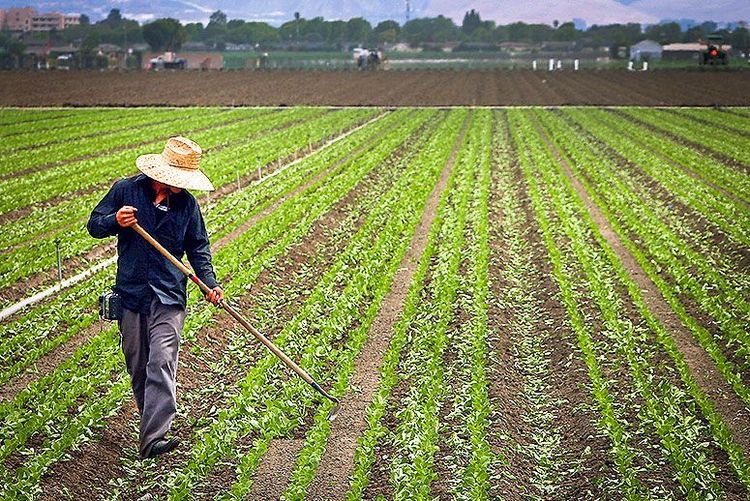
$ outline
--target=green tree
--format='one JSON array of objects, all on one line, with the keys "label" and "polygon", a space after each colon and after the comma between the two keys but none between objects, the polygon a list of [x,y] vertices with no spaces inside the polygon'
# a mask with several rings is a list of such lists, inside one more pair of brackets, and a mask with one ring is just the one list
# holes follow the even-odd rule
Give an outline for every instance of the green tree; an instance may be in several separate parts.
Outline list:
[{"label": "green tree", "polygon": [[750,32],[747,28],[741,27],[737,27],[732,33],[728,39],[728,41],[734,49],[737,49],[746,52],[750,49]]},{"label": "green tree", "polygon": [[25,45],[18,40],[1,32],[0,33],[0,68],[11,69],[20,67],[25,49]]},{"label": "green tree", "polygon": [[123,21],[121,13],[119,9],[111,9],[107,17],[99,23],[106,25],[111,29],[115,29],[119,27]]},{"label": "green tree", "polygon": [[705,33],[701,26],[694,26],[690,28],[683,34],[682,39],[683,42],[697,42],[705,39],[706,34]]},{"label": "green tree", "polygon": [[210,19],[208,24],[203,32],[204,41],[213,46],[214,48],[223,49],[226,42],[228,29],[227,26],[227,16],[222,11],[218,10],[211,14]]},{"label": "green tree", "polygon": [[184,26],[186,34],[186,40],[192,42],[198,42],[203,40],[204,27],[202,23],[199,22],[195,23],[189,23]]},{"label": "green tree", "polygon": [[668,23],[653,25],[646,28],[645,32],[646,38],[654,40],[662,44],[667,44],[681,41],[682,35],[680,25],[675,22]]},{"label": "green tree", "polygon": [[328,22],[328,37],[327,39],[328,43],[342,45],[347,41],[347,22],[340,20],[335,20],[337,21]]},{"label": "green tree", "polygon": [[346,24],[347,26],[347,41],[354,43],[365,43],[369,40],[372,29],[371,24],[362,17],[351,18]]},{"label": "green tree", "polygon": [[170,18],[162,18],[143,26],[142,30],[144,39],[150,46],[154,52],[167,51],[175,51],[179,50],[186,39],[186,34],[185,29],[177,20]]},{"label": "green tree", "polygon": [[214,23],[221,26],[227,26],[227,15],[220,10],[217,10],[211,14],[209,20],[209,24]]},{"label": "green tree", "polygon": [[462,23],[461,30],[465,35],[470,36],[482,23],[479,13],[473,9],[468,12],[466,12]]},{"label": "green tree", "polygon": [[434,18],[420,18],[411,20],[404,25],[402,29],[403,37],[411,44],[418,44],[427,42],[434,43],[439,43],[458,40],[459,36],[459,30],[452,20],[441,15]]},{"label": "green tree", "polygon": [[395,43],[398,39],[400,32],[400,25],[395,21],[391,20],[387,20],[379,23],[373,30],[373,35],[377,43]]},{"label": "green tree", "polygon": [[246,22],[228,31],[228,41],[234,43],[257,44],[261,45],[274,42],[279,40],[279,35],[277,31],[266,23],[258,22]]},{"label": "green tree", "polygon": [[559,41],[574,41],[578,38],[578,33],[573,22],[567,22],[560,25],[554,32],[554,40]]}]

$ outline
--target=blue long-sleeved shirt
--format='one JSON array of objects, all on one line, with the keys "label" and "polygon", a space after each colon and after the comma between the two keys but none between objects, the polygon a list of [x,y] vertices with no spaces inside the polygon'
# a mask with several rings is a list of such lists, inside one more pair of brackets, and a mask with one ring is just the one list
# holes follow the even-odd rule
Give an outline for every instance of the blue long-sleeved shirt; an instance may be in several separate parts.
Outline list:
[{"label": "blue long-sleeved shirt", "polygon": [[122,296],[123,306],[132,311],[147,313],[152,299],[155,295],[162,304],[186,306],[186,276],[132,229],[120,227],[115,218],[116,213],[123,205],[129,205],[137,208],[136,217],[139,224],[177,258],[181,260],[185,253],[197,276],[210,288],[218,286],[212,265],[209,242],[203,219],[197,202],[192,194],[183,189],[180,193],[170,195],[170,208],[157,224],[157,209],[152,205],[156,195],[148,176],[140,175],[117,181],[92,212],[86,228],[92,236],[98,239],[117,235],[118,266],[115,291]]}]

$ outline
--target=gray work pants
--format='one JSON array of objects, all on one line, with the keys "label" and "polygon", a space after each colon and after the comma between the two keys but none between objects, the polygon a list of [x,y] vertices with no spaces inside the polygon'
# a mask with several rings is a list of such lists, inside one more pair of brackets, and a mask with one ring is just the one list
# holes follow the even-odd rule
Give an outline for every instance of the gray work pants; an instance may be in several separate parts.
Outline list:
[{"label": "gray work pants", "polygon": [[140,427],[140,457],[147,457],[154,442],[165,435],[169,429],[176,413],[176,372],[180,337],[186,314],[185,309],[180,306],[161,304],[156,298],[151,302],[149,314],[137,313],[124,308],[120,325],[122,347],[135,399],[141,416]]}]

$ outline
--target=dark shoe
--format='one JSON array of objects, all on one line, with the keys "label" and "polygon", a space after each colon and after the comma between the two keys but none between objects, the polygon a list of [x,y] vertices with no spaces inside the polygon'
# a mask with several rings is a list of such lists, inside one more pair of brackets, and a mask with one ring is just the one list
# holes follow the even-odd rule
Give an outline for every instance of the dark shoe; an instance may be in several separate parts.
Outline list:
[{"label": "dark shoe", "polygon": [[179,439],[175,437],[168,440],[163,438],[161,439],[157,439],[153,444],[147,457],[152,458],[170,452],[176,448],[180,443]]}]

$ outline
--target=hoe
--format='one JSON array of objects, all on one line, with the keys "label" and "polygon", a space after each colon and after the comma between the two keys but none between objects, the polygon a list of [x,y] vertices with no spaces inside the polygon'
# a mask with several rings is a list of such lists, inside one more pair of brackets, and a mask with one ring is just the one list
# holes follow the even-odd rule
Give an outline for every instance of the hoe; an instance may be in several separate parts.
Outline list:
[{"label": "hoe", "polygon": [[[315,389],[318,393],[335,403],[328,416],[329,420],[335,420],[339,409],[339,400],[328,393],[303,369],[293,361],[260,332],[256,329],[238,312],[226,302],[222,301],[220,304],[232,317],[244,327],[259,341],[263,344],[286,365],[299,375],[302,379]],[[211,289],[197,277],[193,274],[191,270],[175,257],[137,223],[131,227],[139,234],[192,281],[206,294],[210,293]]]}]

